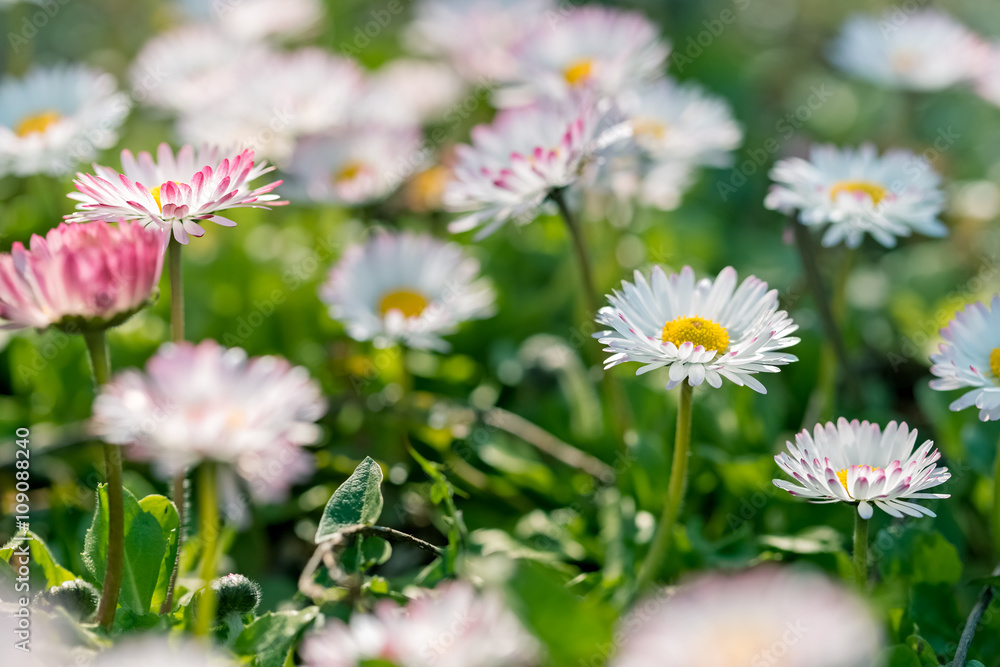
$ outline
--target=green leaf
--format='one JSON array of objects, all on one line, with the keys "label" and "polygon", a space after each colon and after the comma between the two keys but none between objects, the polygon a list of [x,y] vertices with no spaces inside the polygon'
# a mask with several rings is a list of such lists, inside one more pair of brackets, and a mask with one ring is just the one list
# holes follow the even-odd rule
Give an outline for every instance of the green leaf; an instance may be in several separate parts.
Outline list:
[{"label": "green leaf", "polygon": [[884,651],[876,664],[886,667],[921,667],[921,663],[919,658],[915,652],[906,645],[898,645],[889,648]]},{"label": "green leaf", "polygon": [[97,502],[92,523],[85,536],[84,549],[81,555],[87,571],[84,574],[85,578],[99,587],[103,586],[107,557],[108,535],[108,501],[106,484],[100,484],[96,490]]},{"label": "green leaf", "polygon": [[337,489],[327,504],[315,537],[315,542],[320,543],[325,539],[348,527],[360,524],[371,525],[379,518],[383,505],[383,499],[380,487],[383,477],[380,467],[371,457],[366,457],[347,480]]},{"label": "green leaf", "polygon": [[314,606],[299,611],[269,612],[257,618],[246,626],[236,640],[233,648],[237,654],[253,658],[250,664],[256,667],[282,667],[289,655],[290,651],[302,635],[318,616],[319,608]]},{"label": "green leaf", "polygon": [[176,559],[179,522],[178,513],[173,503],[167,498],[161,495],[149,495],[139,501],[140,508],[154,517],[160,526],[161,532],[167,544],[166,554],[162,561],[151,603],[152,610],[156,611],[165,599],[170,576]]},{"label": "green leaf", "polygon": [[919,657],[922,667],[938,667],[940,663],[935,652],[928,642],[919,635],[914,634],[909,636],[906,640],[906,645],[911,648],[914,652]]},{"label": "green leaf", "polygon": [[385,540],[376,536],[358,536],[356,543],[346,550],[340,560],[340,564],[346,572],[352,573],[356,572],[361,573],[374,566],[384,563],[391,557],[392,551],[391,545]]},{"label": "green leaf", "polygon": [[46,579],[46,588],[50,588],[78,578],[77,576],[56,562],[45,543],[35,534],[31,533],[30,547],[32,560],[41,567]]},{"label": "green leaf", "polygon": [[1000,575],[993,576],[989,576],[981,577],[970,580],[970,585],[985,586],[987,585],[995,587],[1000,587]]}]

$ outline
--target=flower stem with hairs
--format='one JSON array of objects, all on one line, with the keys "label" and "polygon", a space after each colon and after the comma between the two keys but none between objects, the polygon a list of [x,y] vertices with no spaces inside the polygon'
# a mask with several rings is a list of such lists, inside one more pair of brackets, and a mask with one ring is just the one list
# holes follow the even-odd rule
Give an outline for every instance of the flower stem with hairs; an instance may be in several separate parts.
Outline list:
[{"label": "flower stem with hairs", "polygon": [[853,562],[855,578],[858,587],[863,590],[867,589],[868,573],[868,543],[869,521],[861,517],[860,513],[852,505],[855,515],[855,523],[853,543]]}]

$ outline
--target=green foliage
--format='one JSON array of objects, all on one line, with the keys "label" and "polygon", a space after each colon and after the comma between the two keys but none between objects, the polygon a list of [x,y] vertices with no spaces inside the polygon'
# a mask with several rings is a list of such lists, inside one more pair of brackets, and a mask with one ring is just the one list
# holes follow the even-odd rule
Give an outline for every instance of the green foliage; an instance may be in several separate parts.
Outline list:
[{"label": "green foliage", "polygon": [[246,626],[235,642],[234,649],[237,654],[245,657],[253,667],[282,667],[288,658],[292,649],[300,638],[318,617],[319,611],[317,607],[309,607],[298,611],[278,612],[269,612],[259,617]]},{"label": "green foliage", "polygon": [[319,543],[347,527],[361,524],[372,525],[377,521],[382,511],[383,499],[380,486],[383,478],[381,467],[370,457],[366,457],[347,480],[336,490],[326,506],[315,537],[315,542]]}]

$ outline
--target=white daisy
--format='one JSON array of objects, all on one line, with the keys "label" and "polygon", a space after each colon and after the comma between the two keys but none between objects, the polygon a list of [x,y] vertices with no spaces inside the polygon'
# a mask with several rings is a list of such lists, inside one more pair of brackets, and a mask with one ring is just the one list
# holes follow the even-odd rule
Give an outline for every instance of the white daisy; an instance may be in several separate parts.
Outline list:
[{"label": "white daisy", "polygon": [[793,158],[778,161],[769,174],[775,183],[765,199],[766,208],[789,214],[797,210],[802,224],[809,226],[829,225],[822,239],[823,246],[834,246],[843,240],[848,247],[858,247],[866,232],[887,248],[895,246],[897,237],[908,237],[914,232],[933,237],[946,236],[947,229],[938,218],[946,201],[940,187],[940,177],[925,158],[902,149],[893,149],[880,156],[873,145],[865,144],[858,148],[838,148],[831,145],[813,146],[809,160]]},{"label": "white daisy", "polygon": [[485,84],[512,76],[515,69],[511,48],[527,27],[543,19],[543,15],[555,8],[554,0],[421,0],[415,4],[415,19],[404,34],[407,45],[417,53],[445,58],[465,79],[478,84]]},{"label": "white daisy", "polygon": [[93,159],[98,150],[113,146],[118,138],[118,129],[128,114],[130,105],[126,96],[116,90],[115,80],[107,73],[82,65],[60,65],[30,70],[22,79],[4,78],[0,84],[0,175],[7,173],[23,176],[39,173],[58,175],[70,172],[76,164]]},{"label": "white daisy", "polygon": [[856,15],[847,20],[831,49],[831,60],[840,68],[853,75],[888,87],[924,91],[937,90],[969,81],[976,73],[984,47],[983,41],[970,30],[943,12],[933,9],[927,9],[901,17],[891,11],[879,17]]},{"label": "white daisy", "polygon": [[704,279],[696,282],[693,270],[686,265],[680,273],[667,275],[660,266],[655,266],[649,282],[639,271],[635,271],[635,284],[622,281],[622,289],[609,296],[610,306],[601,308],[595,321],[612,329],[593,334],[610,354],[605,363],[605,369],[627,362],[643,363],[636,375],[664,367],[668,369],[668,390],[687,380],[692,387],[706,382],[713,387],[721,386],[723,378],[766,394],[764,386],[753,376],[760,372],[779,372],[779,367],[798,359],[782,350],[800,341],[789,335],[798,329],[785,311],[778,311],[777,290],[769,290],[766,283],[750,275],[737,289],[737,273],[729,266],[714,280]]},{"label": "white daisy", "polygon": [[178,121],[178,133],[188,143],[205,143],[251,147],[260,155],[268,158],[283,166],[292,155],[296,138],[344,126],[350,120],[353,107],[363,96],[363,74],[357,63],[352,60],[333,55],[319,48],[306,48],[287,53],[266,53],[244,60],[238,70],[240,85],[223,99],[183,114]]},{"label": "white daisy", "polygon": [[425,157],[421,132],[416,127],[397,127],[378,125],[368,125],[357,128],[347,128],[327,135],[308,137],[300,141],[286,170],[290,176],[292,187],[299,190],[312,201],[349,205],[359,205],[382,199],[393,192],[401,182],[423,164]]},{"label": "white daisy", "polygon": [[87,662],[94,667],[130,667],[141,664],[147,667],[174,667],[181,664],[187,667],[234,667],[238,663],[220,652],[205,644],[176,638],[172,641],[165,636],[144,636],[139,638],[133,637],[125,639],[98,656],[91,662]]},{"label": "white daisy", "polygon": [[979,418],[983,421],[994,421],[1000,419],[1000,296],[993,296],[989,307],[980,302],[973,303],[956,313],[955,317],[939,332],[946,342],[939,345],[939,353],[931,355],[931,371],[938,379],[930,381],[930,387],[936,390],[945,391],[968,388],[972,389],[950,405],[950,410],[957,411],[974,406],[979,409]]},{"label": "white daisy", "polygon": [[252,42],[270,38],[283,38],[300,37],[314,31],[324,16],[324,8],[319,0],[181,0],[182,9],[193,20],[214,23],[228,35],[237,40]]},{"label": "white daisy", "polygon": [[774,458],[781,469],[796,480],[797,484],[781,480],[773,480],[777,487],[815,503],[847,502],[857,504],[859,515],[866,520],[873,516],[873,504],[893,517],[935,515],[931,510],[908,501],[912,499],[932,499],[949,498],[948,494],[924,493],[926,489],[942,484],[951,477],[946,468],[936,466],[941,454],[928,439],[914,452],[918,432],[903,423],[890,422],[883,432],[877,424],[840,418],[837,423],[816,424],[812,435],[807,429],[796,435],[795,443],[787,442],[788,453],[781,453]]},{"label": "white daisy", "polygon": [[217,214],[226,210],[240,208],[265,208],[287,204],[270,192],[282,182],[276,181],[251,190],[250,182],[274,169],[263,163],[255,165],[253,150],[246,150],[225,158],[218,148],[185,146],[175,155],[165,142],[158,147],[156,160],[147,152],[140,152],[137,160],[128,149],[121,153],[123,174],[106,167],[94,165],[96,175],[78,174],[74,184],[78,191],[67,196],[78,201],[77,212],[65,217],[70,222],[107,219],[139,220],[145,224],[155,224],[182,244],[188,244],[189,236],[201,237],[206,232],[197,222],[207,220],[223,226],[235,226],[236,222]]},{"label": "white daisy", "polygon": [[729,105],[723,100],[710,95],[698,84],[678,83],[668,77],[619,96],[621,110],[628,118],[633,130],[633,141],[647,155],[655,161],[673,160],[708,166],[726,166],[732,162],[732,151],[739,147],[743,135],[741,127],[735,122]]},{"label": "white daisy", "polygon": [[356,122],[410,126],[442,120],[448,123],[454,122],[463,112],[458,104],[466,86],[451,67],[442,63],[410,59],[397,59],[383,66],[368,76],[364,95],[352,113]]},{"label": "white daisy", "polygon": [[1000,42],[993,42],[987,48],[975,81],[975,90],[981,97],[995,105],[1000,106]]},{"label": "white daisy", "polygon": [[204,460],[223,462],[248,482],[255,497],[268,501],[283,497],[289,487],[312,469],[312,459],[302,447],[317,442],[322,432],[314,422],[326,413],[326,403],[319,386],[303,367],[294,367],[280,356],[250,357],[240,348],[226,349],[210,339],[196,345],[191,343],[165,344],[147,364],[145,373],[131,368],[118,374],[102,387],[93,405],[92,431],[108,443],[130,446],[130,454],[137,459],[152,461],[161,474],[169,477]]},{"label": "white daisy", "polygon": [[447,350],[450,346],[440,337],[454,332],[463,321],[488,317],[494,313],[495,294],[487,281],[478,277],[480,262],[468,256],[458,244],[441,242],[429,236],[405,232],[396,234],[381,233],[364,244],[349,248],[330,274],[321,291],[321,298],[330,306],[331,316],[343,323],[350,336],[361,341],[374,340],[381,345],[397,341],[414,348]]},{"label": "white daisy", "polygon": [[879,622],[862,599],[821,575],[771,566],[736,574],[707,574],[681,587],[673,595],[667,591],[640,601],[622,621],[620,651],[609,662],[610,667],[658,667],[665,665],[700,667],[870,667],[876,663],[882,644]]},{"label": "white daisy", "polygon": [[452,582],[441,585],[429,595],[410,601],[403,609],[387,599],[376,604],[373,614],[354,614],[348,623],[334,619],[321,631],[314,634],[303,643],[301,652],[306,667],[358,667],[369,664],[395,665],[399,667],[525,667],[538,664],[539,646],[496,592],[478,593],[466,582]]},{"label": "white daisy", "polygon": [[445,204],[452,211],[470,212],[451,224],[450,231],[459,232],[483,226],[476,239],[487,236],[513,217],[520,225],[530,222],[538,209],[554,189],[570,185],[578,179],[588,162],[611,143],[627,136],[627,129],[617,122],[617,111],[603,104],[593,104],[583,100],[559,105],[548,103],[501,111],[490,125],[480,125],[472,129],[472,145],[457,146],[453,177],[445,192]]},{"label": "white daisy", "polygon": [[660,38],[658,27],[639,13],[593,6],[574,8],[568,15],[538,22],[519,42],[514,50],[517,68],[513,78],[514,89],[499,92],[498,102],[502,107],[544,99],[564,100],[583,89],[589,89],[601,96],[613,96],[660,77],[670,46]]}]

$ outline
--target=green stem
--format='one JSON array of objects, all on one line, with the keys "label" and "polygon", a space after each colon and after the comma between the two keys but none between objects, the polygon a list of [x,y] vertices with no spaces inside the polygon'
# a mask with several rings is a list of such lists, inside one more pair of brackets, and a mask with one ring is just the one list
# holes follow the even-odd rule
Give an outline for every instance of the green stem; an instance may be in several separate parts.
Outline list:
[{"label": "green stem", "polygon": [[[966,666],[966,659],[976,632],[986,610],[990,605],[993,598],[992,586],[987,584],[981,592],[968,618],[959,641],[954,660],[951,664],[958,666]],[[1000,564],[993,571],[992,576],[1000,576]]]},{"label": "green stem", "polygon": [[[106,468],[105,479],[107,487],[109,526],[106,568],[98,614],[98,622],[108,632],[112,631],[122,580],[124,553],[124,522],[121,450],[119,446],[105,443],[103,447]],[[110,381],[111,367],[105,331],[87,331],[84,336],[91,362],[95,382],[98,387]]]},{"label": "green stem", "polygon": [[181,553],[186,527],[186,472],[181,472],[174,477],[172,494],[178,515],[177,542],[177,552],[171,573],[165,597],[160,608],[160,614],[168,614],[172,609],[175,586],[180,572]]},{"label": "green stem", "polygon": [[[562,189],[551,190],[549,197],[556,205],[569,232],[579,268],[583,284],[584,297],[589,317],[593,318],[600,308],[599,300],[600,296],[593,275],[592,267],[581,227],[566,203]],[[623,388],[614,375],[606,372],[601,376],[606,396],[612,409],[612,419],[619,445],[619,452],[626,461],[626,436],[632,422],[632,416]]]},{"label": "green stem", "polygon": [[684,495],[686,485],[691,435],[693,389],[686,379],[681,385],[672,467],[669,482],[667,496],[661,519],[649,551],[642,565],[636,584],[637,591],[641,593],[654,579],[659,571],[663,560],[669,552],[675,525]]},{"label": "green stem", "polygon": [[171,333],[171,341],[178,342],[185,340],[184,301],[182,266],[181,256],[182,246],[175,238],[171,237],[168,246],[168,267],[170,287]]},{"label": "green stem", "polygon": [[201,464],[198,474],[198,488],[199,526],[202,543],[202,553],[201,576],[204,586],[199,600],[195,633],[203,636],[208,634],[213,624],[216,606],[216,597],[211,585],[216,571],[216,557],[219,527],[218,512],[218,501],[216,485],[217,476],[216,465],[211,461],[206,461]]},{"label": "green stem", "polygon": [[867,589],[868,575],[868,542],[869,520],[863,519],[857,509],[852,507],[855,513],[855,524],[853,546],[853,561],[855,577],[856,582],[859,588],[863,590]]}]

